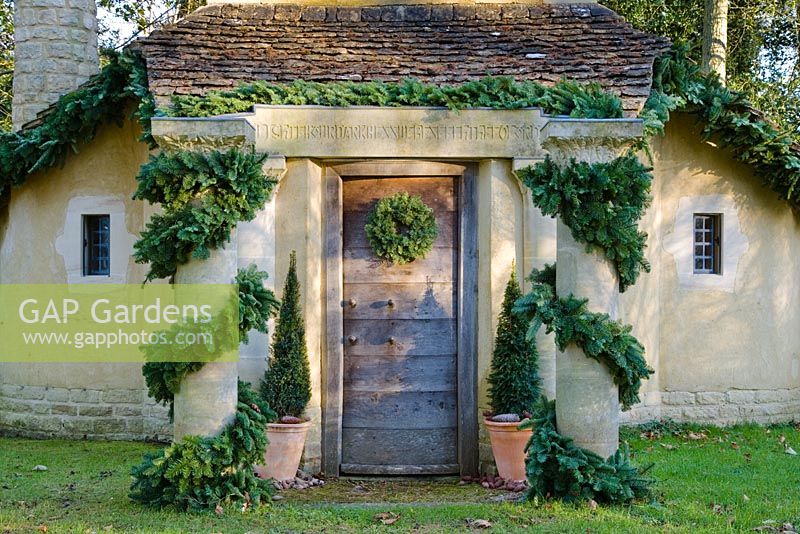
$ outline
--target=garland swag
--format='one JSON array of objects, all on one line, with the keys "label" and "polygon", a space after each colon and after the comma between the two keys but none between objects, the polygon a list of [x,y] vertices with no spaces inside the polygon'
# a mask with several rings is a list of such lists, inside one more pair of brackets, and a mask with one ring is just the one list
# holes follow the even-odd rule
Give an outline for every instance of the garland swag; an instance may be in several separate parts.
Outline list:
[{"label": "garland swag", "polygon": [[96,75],[76,90],[63,96],[43,116],[39,124],[21,131],[0,133],[0,200],[7,196],[12,186],[20,186],[30,173],[63,164],[68,155],[79,150],[80,145],[94,139],[99,127],[107,123],[121,124],[124,118],[125,111],[132,100],[139,101],[134,116],[141,124],[144,133],[140,139],[155,147],[150,131],[150,119],[155,113],[155,101],[148,87],[146,67],[141,57],[131,52],[110,55],[108,64]]},{"label": "garland swag", "polygon": [[184,150],[173,153],[163,152],[151,158],[149,163],[143,166],[137,178],[139,185],[134,198],[162,205],[164,213],[154,215],[148,223],[134,247],[135,262],[150,264],[146,281],[174,276],[178,265],[188,262],[191,258],[206,259],[212,250],[224,246],[238,222],[252,220],[270,197],[277,181],[263,173],[262,166],[266,156],[233,148],[225,152],[215,151],[208,153]]},{"label": "garland swag", "polygon": [[609,315],[588,311],[586,299],[578,299],[571,295],[565,298],[556,296],[555,287],[556,265],[547,265],[542,271],[534,270],[528,279],[534,284],[530,292],[517,301],[514,312],[529,320],[528,339],[534,340],[541,326],[546,325],[546,333],[555,332],[555,343],[562,352],[570,343],[575,343],[582,348],[586,355],[605,365],[610,371],[614,381],[619,386],[619,400],[625,411],[640,401],[639,392],[642,380],[647,379],[654,371],[648,366],[644,356],[644,347],[631,333],[632,327],[610,319]]},{"label": "garland swag", "polygon": [[432,248],[434,242],[438,236],[438,230],[433,210],[424,203],[421,197],[410,195],[406,192],[401,192],[379,200],[367,218],[365,229],[369,242],[374,252],[378,257],[396,264],[406,264],[426,255]]},{"label": "garland swag", "polygon": [[688,57],[689,45],[676,43],[670,51],[655,61],[652,91],[640,115],[645,122],[645,138],[663,133],[671,112],[678,110],[695,115],[701,127],[701,135],[704,140],[712,139],[723,147],[727,147],[736,159],[752,166],[765,184],[796,209],[800,209],[800,148],[797,143],[795,133],[781,131],[752,106],[744,94],[726,88],[714,73],[703,74],[698,66]]},{"label": "garland swag", "polygon": [[526,447],[526,470],[531,486],[527,494],[528,499],[544,499],[550,496],[559,496],[569,501],[594,499],[599,502],[612,503],[622,503],[649,496],[652,480],[643,476],[653,467],[653,463],[641,470],[630,463],[630,454],[626,443],[613,455],[605,460],[595,453],[576,446],[572,439],[563,436],[557,432],[555,402],[541,397],[532,418],[522,424],[520,428],[533,428],[533,433]]},{"label": "garland swag", "polygon": [[644,256],[644,251],[647,234],[638,230],[638,223],[649,203],[649,196],[652,179],[649,168],[645,167],[632,152],[607,163],[588,163],[571,160],[569,165],[561,167],[548,157],[542,162],[517,172],[519,179],[530,189],[534,203],[545,215],[558,216],[569,227],[574,238],[587,245],[587,250],[600,249],[615,266],[619,274],[621,292],[635,283],[641,271],[650,272],[650,266]]},{"label": "garland swag", "polygon": [[223,504],[237,504],[243,512],[262,503],[271,495],[272,487],[270,482],[256,477],[251,465],[262,461],[265,448],[267,444],[266,424],[276,416],[269,408],[250,388],[248,384],[240,381],[238,393],[239,400],[234,422],[223,430],[219,436],[211,437],[188,436],[182,441],[154,453],[147,454],[141,463],[132,469],[133,482],[129,496],[133,500],[150,506],[161,507],[173,505],[180,509],[197,511],[216,510]]},{"label": "garland swag", "polygon": [[621,118],[623,114],[622,103],[618,96],[604,91],[598,83],[581,84],[563,79],[550,87],[531,81],[516,81],[510,77],[486,77],[480,80],[454,85],[439,86],[409,79],[399,83],[373,82],[333,82],[323,83],[298,80],[290,84],[278,84],[260,81],[231,90],[213,91],[203,96],[174,96],[167,115],[179,117],[204,117],[248,111],[256,104],[271,105],[367,106],[398,107],[412,106],[443,107],[454,110],[484,107],[498,109],[517,109],[529,107],[541,107],[544,113],[584,118]]}]

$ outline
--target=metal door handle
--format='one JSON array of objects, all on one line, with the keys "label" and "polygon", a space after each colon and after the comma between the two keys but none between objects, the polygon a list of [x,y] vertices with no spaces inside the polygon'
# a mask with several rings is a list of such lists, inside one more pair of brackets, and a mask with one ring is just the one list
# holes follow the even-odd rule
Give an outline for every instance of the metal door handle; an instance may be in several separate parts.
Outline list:
[{"label": "metal door handle", "polygon": [[349,343],[352,345],[356,344],[358,340],[357,337],[351,335],[348,338]]},{"label": "metal door handle", "polygon": [[392,298],[387,301],[387,305],[391,308],[394,308],[395,304],[395,303]]},{"label": "metal door handle", "polygon": [[357,302],[356,299],[352,298],[348,301],[348,303],[351,308],[355,308],[357,306]]},{"label": "metal door handle", "polygon": [[394,337],[389,337],[388,339],[388,343],[391,345],[395,345],[395,341],[396,342]]}]

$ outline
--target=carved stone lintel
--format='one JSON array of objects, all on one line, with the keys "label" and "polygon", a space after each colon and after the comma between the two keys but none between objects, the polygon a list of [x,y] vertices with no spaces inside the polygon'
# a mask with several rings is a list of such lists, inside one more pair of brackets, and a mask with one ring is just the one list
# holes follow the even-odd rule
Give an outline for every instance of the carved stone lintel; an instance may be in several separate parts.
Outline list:
[{"label": "carved stone lintel", "polygon": [[220,117],[211,119],[185,118],[155,118],[152,122],[153,135],[160,148],[167,150],[201,149],[214,150],[253,147],[255,139],[255,130],[245,119],[237,117]]}]

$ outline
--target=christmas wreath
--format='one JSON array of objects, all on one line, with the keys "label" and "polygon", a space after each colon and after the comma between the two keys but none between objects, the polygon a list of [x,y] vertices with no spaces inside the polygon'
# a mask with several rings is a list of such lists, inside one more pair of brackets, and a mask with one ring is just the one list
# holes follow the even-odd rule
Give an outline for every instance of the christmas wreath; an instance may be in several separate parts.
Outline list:
[{"label": "christmas wreath", "polygon": [[405,191],[379,200],[367,219],[365,229],[371,246],[375,254],[381,258],[396,264],[407,264],[428,253],[438,235],[438,230],[433,210],[425,204],[419,196],[411,196]]}]

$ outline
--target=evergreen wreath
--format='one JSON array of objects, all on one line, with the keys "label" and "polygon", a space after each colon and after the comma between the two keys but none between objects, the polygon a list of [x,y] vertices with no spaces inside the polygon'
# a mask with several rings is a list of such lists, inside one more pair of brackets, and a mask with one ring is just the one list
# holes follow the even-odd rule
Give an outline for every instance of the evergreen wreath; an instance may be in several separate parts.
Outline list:
[{"label": "evergreen wreath", "polygon": [[365,228],[371,247],[377,256],[396,264],[406,264],[426,255],[430,251],[435,240],[438,236],[438,230],[433,210],[425,204],[419,196],[413,196],[404,191],[379,200],[368,216]]}]

